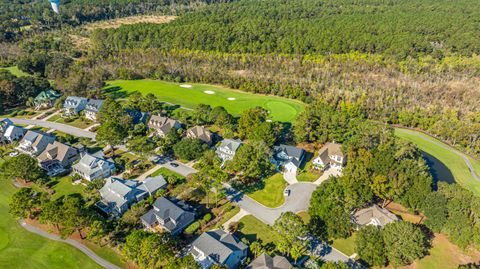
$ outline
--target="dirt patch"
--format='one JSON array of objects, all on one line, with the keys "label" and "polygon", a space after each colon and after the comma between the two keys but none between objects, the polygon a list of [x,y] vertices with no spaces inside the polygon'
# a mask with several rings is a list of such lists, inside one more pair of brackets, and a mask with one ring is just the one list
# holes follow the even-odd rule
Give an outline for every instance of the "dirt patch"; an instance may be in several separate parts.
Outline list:
[{"label": "dirt patch", "polygon": [[414,214],[410,212],[404,207],[398,203],[390,202],[390,203],[386,205],[386,208],[393,213],[399,216],[405,221],[407,221],[413,223],[418,224],[423,222],[425,217],[421,214]]},{"label": "dirt patch", "polygon": [[144,16],[134,16],[121,18],[87,24],[83,27],[89,31],[92,31],[96,29],[102,29],[117,28],[123,25],[136,24],[141,23],[145,23],[160,24],[167,23],[175,19],[177,16],[167,16],[148,15]]}]

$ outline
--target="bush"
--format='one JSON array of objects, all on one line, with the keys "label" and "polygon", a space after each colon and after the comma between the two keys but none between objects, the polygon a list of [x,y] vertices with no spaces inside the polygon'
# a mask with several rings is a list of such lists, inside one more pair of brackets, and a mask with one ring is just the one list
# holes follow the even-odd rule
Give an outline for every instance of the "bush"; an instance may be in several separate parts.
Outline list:
[{"label": "bush", "polygon": [[204,215],[203,220],[207,223],[211,221],[212,217],[213,216],[209,213],[208,213]]},{"label": "bush", "polygon": [[195,233],[200,227],[200,222],[196,221],[191,224],[185,229],[185,233],[190,235]]}]

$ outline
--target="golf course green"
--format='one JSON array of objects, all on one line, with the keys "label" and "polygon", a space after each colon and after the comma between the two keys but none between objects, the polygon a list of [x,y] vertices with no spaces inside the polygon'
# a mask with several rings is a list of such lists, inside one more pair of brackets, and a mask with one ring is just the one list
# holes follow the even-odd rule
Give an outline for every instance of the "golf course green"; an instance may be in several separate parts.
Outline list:
[{"label": "golf course green", "polygon": [[302,102],[285,98],[274,96],[269,96],[243,92],[219,86],[190,83],[174,83],[157,80],[115,80],[107,82],[105,89],[113,95],[119,98],[124,98],[133,92],[137,91],[145,95],[151,93],[158,97],[162,101],[180,105],[187,108],[194,108],[199,104],[207,104],[213,107],[218,106],[223,106],[230,114],[239,115],[246,109],[258,106],[265,108],[270,112],[270,119],[283,122],[293,122],[306,105]]},{"label": "golf course green", "polygon": [[80,268],[78,269],[103,268],[78,250],[66,244],[50,240],[24,230],[9,213],[8,204],[9,198],[15,189],[11,183],[5,180],[0,178],[1,185],[0,192],[0,268],[18,269],[55,268],[61,269],[68,268]]},{"label": "golf course green", "polygon": [[[456,182],[474,193],[475,195],[480,196],[480,182],[473,177],[468,168],[463,158],[458,154],[462,154],[458,150],[454,149],[438,140],[435,139],[423,133],[411,130],[396,128],[395,133],[397,136],[413,143],[421,150],[441,161],[451,172]],[[470,157],[468,157],[477,174],[480,174],[480,162]]]}]

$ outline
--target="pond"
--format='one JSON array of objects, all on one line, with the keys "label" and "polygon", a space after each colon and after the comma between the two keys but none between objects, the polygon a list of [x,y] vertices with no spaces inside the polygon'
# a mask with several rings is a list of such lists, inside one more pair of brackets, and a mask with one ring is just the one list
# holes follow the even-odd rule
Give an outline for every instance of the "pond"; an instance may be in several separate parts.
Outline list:
[{"label": "pond", "polygon": [[439,160],[433,156],[427,153],[422,151],[423,158],[426,160],[427,164],[429,167],[434,180],[435,187],[437,182],[445,182],[450,184],[455,183],[455,180],[453,175],[447,166]]}]

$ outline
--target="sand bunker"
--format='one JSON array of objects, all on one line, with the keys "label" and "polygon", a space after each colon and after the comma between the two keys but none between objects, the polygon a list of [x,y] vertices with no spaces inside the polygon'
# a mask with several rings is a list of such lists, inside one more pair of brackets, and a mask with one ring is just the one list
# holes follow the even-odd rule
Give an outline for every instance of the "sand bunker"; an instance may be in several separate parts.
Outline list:
[{"label": "sand bunker", "polygon": [[204,93],[209,94],[215,94],[215,92],[213,91],[204,91]]},{"label": "sand bunker", "polygon": [[236,98],[230,97],[228,98],[227,99],[231,101],[236,100]]},{"label": "sand bunker", "polygon": [[192,88],[192,85],[186,84],[181,84],[180,87],[185,88]]}]

